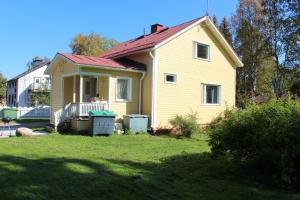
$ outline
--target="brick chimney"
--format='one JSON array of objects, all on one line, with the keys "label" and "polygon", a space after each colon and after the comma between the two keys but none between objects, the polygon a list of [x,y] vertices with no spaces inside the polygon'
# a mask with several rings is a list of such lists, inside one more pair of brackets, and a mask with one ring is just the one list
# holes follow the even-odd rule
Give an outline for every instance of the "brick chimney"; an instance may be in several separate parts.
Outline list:
[{"label": "brick chimney", "polygon": [[151,27],[151,34],[156,33],[164,29],[165,27],[163,25],[159,24],[153,24]]}]

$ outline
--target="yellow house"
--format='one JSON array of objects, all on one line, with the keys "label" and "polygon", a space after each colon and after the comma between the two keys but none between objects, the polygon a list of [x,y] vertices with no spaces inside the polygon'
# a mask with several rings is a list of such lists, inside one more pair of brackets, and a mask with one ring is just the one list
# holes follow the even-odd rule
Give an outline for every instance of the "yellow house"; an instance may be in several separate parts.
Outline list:
[{"label": "yellow house", "polygon": [[[141,114],[148,115],[151,127],[160,127],[168,125],[168,120],[177,114],[198,113],[199,123],[204,124],[209,122],[221,113],[227,108],[235,107],[236,73],[236,68],[244,65],[209,18],[205,16],[176,26],[168,28],[158,24],[151,25],[151,34],[146,34],[123,43],[107,51],[99,57],[92,57],[58,53],[53,60],[47,70],[53,80],[51,96],[51,121],[56,125],[63,120],[78,119],[83,119],[87,117],[90,110],[110,110],[115,112],[120,119],[127,114]],[[98,97],[97,101],[94,97]]]}]

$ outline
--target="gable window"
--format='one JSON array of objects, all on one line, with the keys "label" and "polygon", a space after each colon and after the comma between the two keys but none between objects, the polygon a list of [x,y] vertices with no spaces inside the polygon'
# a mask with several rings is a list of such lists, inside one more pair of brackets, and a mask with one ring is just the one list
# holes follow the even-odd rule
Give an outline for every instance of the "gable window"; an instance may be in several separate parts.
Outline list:
[{"label": "gable window", "polygon": [[220,94],[221,86],[219,85],[203,84],[203,104],[208,105],[220,105]]},{"label": "gable window", "polygon": [[124,77],[120,77],[118,78],[117,79],[116,96],[117,97],[116,100],[119,101],[131,101],[132,93],[132,79],[130,78]]},{"label": "gable window", "polygon": [[194,54],[195,58],[203,59],[208,60],[210,59],[210,46],[208,45],[196,42],[193,44],[195,44],[195,48],[194,46],[195,51]]},{"label": "gable window", "polygon": [[166,72],[165,77],[165,83],[167,83],[176,84],[177,80],[177,75],[175,74],[167,74]]}]

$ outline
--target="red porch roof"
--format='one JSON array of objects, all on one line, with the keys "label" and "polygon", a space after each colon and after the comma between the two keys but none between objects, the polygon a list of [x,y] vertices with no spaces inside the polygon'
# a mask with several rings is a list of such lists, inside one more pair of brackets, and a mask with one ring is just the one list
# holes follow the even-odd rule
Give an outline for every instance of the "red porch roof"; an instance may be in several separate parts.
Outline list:
[{"label": "red porch roof", "polygon": [[146,65],[141,63],[136,62],[128,59],[109,59],[97,57],[89,56],[76,55],[63,53],[58,53],[58,55],[60,55],[75,63],[75,64],[93,66],[105,67],[109,68],[122,69],[130,69],[135,70],[146,71]]}]

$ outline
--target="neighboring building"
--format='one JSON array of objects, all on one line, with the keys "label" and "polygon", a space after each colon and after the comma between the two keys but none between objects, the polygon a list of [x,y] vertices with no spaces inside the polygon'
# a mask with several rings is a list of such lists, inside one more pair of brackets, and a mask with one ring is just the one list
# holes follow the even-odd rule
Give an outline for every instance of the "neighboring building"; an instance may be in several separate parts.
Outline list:
[{"label": "neighboring building", "polygon": [[[168,120],[177,114],[198,113],[199,123],[203,124],[208,123],[227,108],[233,108],[235,104],[236,76],[236,68],[244,65],[222,35],[209,18],[206,16],[169,28],[159,24],[152,25],[150,34],[141,36],[121,44],[107,51],[99,57],[92,57],[58,53],[53,60],[46,72],[52,75],[53,81],[51,96],[51,121],[57,125],[61,120],[73,118],[83,119],[88,116],[88,110],[95,110],[108,109],[117,113],[117,118],[122,118],[123,115],[140,113],[150,116],[150,127],[162,127],[169,124]],[[97,96],[102,100],[97,103],[90,102]]]},{"label": "neighboring building", "polygon": [[16,107],[26,107],[33,106],[35,102],[31,102],[31,95],[34,93],[44,91],[50,91],[51,83],[50,76],[45,74],[46,69],[50,63],[49,61],[45,61],[39,58],[35,58],[28,66],[28,70],[17,76],[11,79],[7,83],[7,89],[6,102],[7,106]]}]

